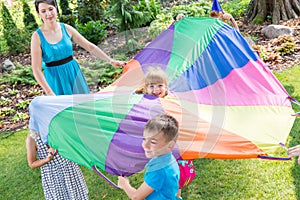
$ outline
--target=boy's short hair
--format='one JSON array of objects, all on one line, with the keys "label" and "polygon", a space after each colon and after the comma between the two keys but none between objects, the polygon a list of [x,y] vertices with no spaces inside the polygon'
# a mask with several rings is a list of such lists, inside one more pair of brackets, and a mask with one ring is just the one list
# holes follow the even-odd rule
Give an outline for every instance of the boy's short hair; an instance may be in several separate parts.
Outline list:
[{"label": "boy's short hair", "polygon": [[145,76],[145,84],[146,86],[150,84],[157,83],[163,83],[167,84],[167,75],[164,70],[163,70],[159,67],[149,67]]},{"label": "boy's short hair", "polygon": [[144,130],[159,132],[162,131],[163,133],[163,135],[166,140],[166,142],[173,141],[171,140],[176,141],[178,136],[178,121],[173,117],[169,115],[165,114],[160,114],[149,120],[146,124],[144,128]]}]

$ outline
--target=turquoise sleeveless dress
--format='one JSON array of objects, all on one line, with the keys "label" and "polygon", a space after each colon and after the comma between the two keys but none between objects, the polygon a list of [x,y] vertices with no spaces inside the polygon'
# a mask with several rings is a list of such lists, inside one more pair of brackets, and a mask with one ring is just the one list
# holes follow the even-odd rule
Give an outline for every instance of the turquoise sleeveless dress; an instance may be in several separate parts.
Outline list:
[{"label": "turquoise sleeveless dress", "polygon": [[[75,59],[74,59],[66,63],[56,66],[52,66],[50,67],[44,66],[44,75],[48,84],[56,95],[86,94],[90,92],[87,83],[77,62]],[[73,55],[73,49],[71,37],[68,34],[64,24],[60,22],[62,33],[62,39],[58,43],[52,44],[48,43],[46,39],[43,35],[40,29],[36,30],[40,37],[42,53],[42,61],[45,63],[49,63],[55,61],[61,60]]]}]

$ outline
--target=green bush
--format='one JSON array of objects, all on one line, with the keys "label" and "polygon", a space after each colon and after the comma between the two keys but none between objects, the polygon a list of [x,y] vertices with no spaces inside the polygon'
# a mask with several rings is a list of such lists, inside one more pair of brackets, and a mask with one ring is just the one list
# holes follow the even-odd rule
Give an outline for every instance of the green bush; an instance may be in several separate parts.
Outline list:
[{"label": "green bush", "polygon": [[1,5],[1,20],[3,27],[3,37],[5,41],[9,51],[11,50],[14,43],[15,42],[14,39],[17,29],[17,27],[14,21],[13,20],[11,15],[9,11],[3,2]]},{"label": "green bush", "polygon": [[[31,31],[30,31],[26,29],[18,29],[9,11],[4,4],[3,2],[1,8],[1,18],[3,26],[3,37],[6,43],[3,48],[6,52],[1,51],[4,54],[12,55],[13,54],[21,53],[29,51]],[[1,38],[1,44],[3,40]],[[2,46],[1,49],[2,51]]]},{"label": "green bush", "polygon": [[86,39],[95,44],[99,44],[106,36],[107,32],[106,29],[105,31],[106,25],[101,23],[101,21],[90,21],[85,24],[86,25],[78,24],[78,30]]},{"label": "green bush", "polygon": [[139,0],[137,4],[133,6],[133,8],[134,10],[142,12],[143,14],[144,15],[142,20],[144,24],[141,25],[146,25],[150,23],[151,21],[155,20],[156,16],[160,13],[161,10],[160,9],[161,6],[159,2],[156,1],[158,0]]},{"label": "green bush", "polygon": [[31,13],[29,5],[24,1],[23,2],[23,14],[24,12],[23,18],[23,22],[25,26],[26,29],[30,31],[35,31],[38,27],[38,25],[33,14]]},{"label": "green bush", "polygon": [[[97,91],[106,86],[107,86],[112,83],[119,77],[122,72],[122,69],[113,67],[109,64],[102,61],[98,61],[91,63],[92,62],[87,62],[81,61],[80,63],[82,71],[87,82],[89,86],[96,85],[99,87]],[[127,59],[125,54],[119,54],[121,55],[116,55],[114,58],[117,60],[125,60]]]},{"label": "green bush", "polygon": [[69,4],[68,0],[60,0],[59,2],[60,8],[62,12],[61,14],[64,15],[68,15],[72,14],[72,12],[69,6]]},{"label": "green bush", "polygon": [[150,23],[155,17],[159,11],[160,9],[160,4],[155,0],[148,1],[142,0],[135,3],[133,1],[127,0],[122,1],[116,0],[112,0],[110,6],[111,4],[111,12],[119,19],[121,23],[120,30],[123,31],[141,27]]},{"label": "green bush", "polygon": [[164,9],[161,14],[156,15],[156,20],[152,21],[150,25],[149,31],[149,35],[153,38],[157,37],[160,33],[169,27],[174,20],[178,14],[183,14],[186,16],[191,17],[195,17],[208,16],[210,12],[211,8],[211,4],[205,1],[202,1],[198,2],[193,2],[188,5],[181,5],[173,6],[171,10]]},{"label": "green bush", "polygon": [[170,26],[173,21],[173,17],[171,12],[164,12],[158,15],[157,14],[156,20],[152,21],[150,25],[149,31],[149,35],[153,38],[157,37],[161,32],[165,30]]},{"label": "green bush", "polygon": [[101,19],[104,15],[104,5],[102,4],[106,4],[106,1],[92,0],[77,0],[77,5],[76,9],[78,18],[78,23],[81,24],[85,24],[90,21],[97,21]]},{"label": "green bush", "polygon": [[276,52],[280,52],[281,55],[286,55],[291,53],[294,52],[297,46],[297,45],[291,42],[287,42],[282,44],[281,45],[281,46],[276,48]]},{"label": "green bush", "polygon": [[22,66],[21,64],[17,63],[16,64],[16,69],[9,72],[4,72],[0,77],[0,83],[9,83],[13,85],[18,84],[24,84],[33,85],[37,85],[37,83],[35,79],[34,78],[32,70],[30,66]]},{"label": "green bush", "polygon": [[202,1],[197,2],[193,2],[188,5],[181,5],[173,6],[171,11],[172,13],[173,18],[176,18],[177,15],[181,13],[189,17],[199,17],[208,16],[211,10],[211,4],[208,2],[202,0]]},{"label": "green bush", "polygon": [[230,1],[226,2],[228,3],[221,4],[221,6],[225,12],[230,13],[234,18],[238,18],[242,16],[247,9],[250,2],[250,0],[232,0]]},{"label": "green bush", "polygon": [[77,19],[76,15],[71,14],[69,15],[60,15],[59,20],[60,22],[70,25],[75,28],[76,27],[76,23],[75,22]]},{"label": "green bush", "polygon": [[77,18],[77,16],[72,14],[72,10],[70,9],[68,0],[60,0],[59,3],[61,11],[61,15],[59,17],[60,22],[62,22],[70,25],[74,27],[75,27],[75,22]]},{"label": "green bush", "polygon": [[2,1],[1,8],[1,15],[2,23],[4,27],[4,29],[9,29],[7,30],[13,29],[17,29],[17,27],[9,11],[3,2]]}]

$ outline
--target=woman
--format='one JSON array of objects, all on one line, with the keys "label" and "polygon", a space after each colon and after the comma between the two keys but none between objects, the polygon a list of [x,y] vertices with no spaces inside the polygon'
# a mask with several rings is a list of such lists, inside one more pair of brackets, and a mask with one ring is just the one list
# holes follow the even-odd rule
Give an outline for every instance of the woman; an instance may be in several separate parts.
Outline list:
[{"label": "woman", "polygon": [[[47,95],[64,95],[89,93],[89,89],[84,77],[76,60],[73,59],[73,53],[72,42],[77,44],[97,57],[109,63],[115,67],[122,67],[126,63],[121,61],[116,61],[111,58],[95,45],[87,40],[74,28],[66,24],[57,22],[57,13],[58,9],[55,0],[35,0],[35,7],[38,14],[41,17],[43,24],[37,31],[33,33],[31,40],[31,54],[33,74],[38,83],[43,89]],[[44,74],[42,71],[42,60],[46,65],[44,69]]]}]

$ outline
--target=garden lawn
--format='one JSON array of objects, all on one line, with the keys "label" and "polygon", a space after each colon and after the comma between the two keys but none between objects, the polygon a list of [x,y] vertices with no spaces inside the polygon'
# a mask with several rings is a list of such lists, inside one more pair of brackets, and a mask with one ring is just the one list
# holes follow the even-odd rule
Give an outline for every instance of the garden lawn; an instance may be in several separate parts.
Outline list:
[{"label": "garden lawn", "polygon": [[[244,199],[289,199],[293,200],[300,199],[300,166],[297,165],[297,159],[290,161],[273,161],[257,159],[237,160],[227,160],[197,159],[195,163],[197,174],[196,178],[190,186],[183,190],[183,199],[189,200],[202,199]],[[43,199],[43,194],[39,169],[30,169],[27,164],[25,142],[28,130],[24,130],[15,133],[7,138],[1,136],[0,143],[0,200],[23,199],[38,200]],[[114,189],[99,177],[92,171],[86,168],[82,168],[89,190],[89,195],[91,200],[98,199],[128,199],[123,191]],[[299,80],[300,74],[300,66],[294,66],[294,67],[282,72],[275,74],[287,90],[291,96],[300,99],[300,84]],[[295,123],[288,139],[287,146],[293,146],[300,143],[300,121],[298,118]],[[136,187],[140,185],[143,180],[143,172],[130,177],[132,185]],[[276,155],[287,157],[286,150],[282,149]],[[109,174],[108,177],[116,183],[118,178]],[[300,111],[300,106],[294,106],[295,111]]]}]

